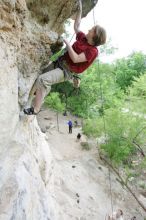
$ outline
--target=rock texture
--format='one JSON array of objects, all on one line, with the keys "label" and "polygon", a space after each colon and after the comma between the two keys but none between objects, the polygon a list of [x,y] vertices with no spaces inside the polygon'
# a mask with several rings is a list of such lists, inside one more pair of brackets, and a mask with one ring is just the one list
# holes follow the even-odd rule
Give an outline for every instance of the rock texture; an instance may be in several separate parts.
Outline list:
[{"label": "rock texture", "polygon": [[[77,8],[77,1],[73,0],[57,0],[53,1],[49,0],[0,0],[0,101],[1,99],[0,108],[0,177],[0,219],[5,220],[21,220],[25,219],[30,220],[49,220],[58,219],[53,206],[54,202],[53,193],[53,159],[45,138],[39,129],[37,122],[33,117],[28,120],[24,117],[20,118],[20,112],[27,101],[30,90],[35,80],[47,63],[51,54],[50,45],[56,42],[60,35],[64,30],[64,24],[65,20],[73,15]],[[85,16],[98,1],[87,0],[83,2],[83,15]]]},{"label": "rock texture", "polygon": [[[78,5],[78,0],[67,1],[54,0],[56,1],[46,0],[38,0],[37,2],[33,0],[26,0],[27,4],[28,7],[31,12],[32,16],[37,19],[38,22],[43,25],[48,24],[51,28],[52,29],[58,31],[56,32],[60,32],[62,30],[62,26],[65,20],[69,18],[76,12]],[[95,6],[98,0],[84,0],[83,2],[82,0],[83,8],[83,15],[81,16],[85,17],[90,10]],[[42,2],[43,2],[45,7],[42,7]]]},{"label": "rock texture", "polygon": [[53,200],[53,169],[54,165],[52,155],[43,135],[39,129],[36,120],[33,119],[33,121],[24,120],[18,124],[17,128],[13,137],[11,141],[3,151],[0,156],[0,180],[1,178],[0,187],[0,219],[10,219],[20,220],[30,219],[28,220],[38,219],[42,220],[47,219],[47,220],[56,219],[54,211]]}]

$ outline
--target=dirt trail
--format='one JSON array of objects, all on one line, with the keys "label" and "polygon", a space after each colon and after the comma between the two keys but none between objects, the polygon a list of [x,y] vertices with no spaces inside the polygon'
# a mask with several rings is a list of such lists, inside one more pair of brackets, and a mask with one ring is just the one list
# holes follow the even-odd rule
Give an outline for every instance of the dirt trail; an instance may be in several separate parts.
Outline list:
[{"label": "dirt trail", "polygon": [[[58,214],[58,220],[104,220],[107,213],[111,213],[111,199],[110,192],[109,175],[108,168],[103,165],[98,156],[98,152],[96,146],[96,142],[92,140],[88,140],[91,148],[89,151],[82,149],[80,142],[76,142],[76,137],[78,132],[82,132],[81,127],[73,128],[73,133],[71,134],[68,133],[68,127],[67,123],[70,118],[73,121],[77,119],[80,125],[81,121],[75,117],[59,115],[59,132],[57,126],[57,120],[56,113],[49,110],[42,110],[38,116],[38,121],[43,132],[45,132],[50,146],[55,159],[54,177],[55,183],[55,188],[54,197],[56,201],[56,206],[60,207]],[[115,175],[111,173],[112,189],[113,209],[121,208],[124,213],[124,220],[129,220],[135,215],[137,220],[143,220],[142,211],[134,200],[131,196],[127,191],[123,189],[116,179]],[[86,141],[86,137],[82,134],[82,141]]]}]

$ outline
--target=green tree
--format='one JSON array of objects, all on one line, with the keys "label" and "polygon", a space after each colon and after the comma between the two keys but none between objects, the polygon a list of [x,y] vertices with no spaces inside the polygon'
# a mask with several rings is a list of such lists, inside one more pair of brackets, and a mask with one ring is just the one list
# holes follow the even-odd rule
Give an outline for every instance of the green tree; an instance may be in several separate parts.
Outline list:
[{"label": "green tree", "polygon": [[69,110],[68,103],[68,97],[72,96],[73,92],[74,94],[74,89],[72,83],[68,81],[65,82],[61,83],[60,83],[52,86],[52,92],[57,92],[59,93],[59,97],[60,97],[62,103],[64,103],[66,111],[68,108]]},{"label": "green tree", "polygon": [[56,92],[52,93],[48,96],[45,98],[45,105],[51,107],[49,108],[54,108],[52,109],[56,110],[57,114],[57,122],[58,132],[59,130],[59,125],[58,114],[59,112],[63,112],[65,108],[65,107],[63,103],[62,104],[60,99],[59,97],[59,93],[54,93]]},{"label": "green tree", "polygon": [[[146,74],[144,74],[137,78],[135,77],[133,82],[131,86],[128,88],[127,92],[127,96],[125,104],[125,108],[129,109],[131,111],[136,113],[134,114],[138,114],[142,116],[141,117],[144,117],[144,115],[146,112]],[[142,112],[142,115],[141,114]]]},{"label": "green tree", "polygon": [[125,91],[126,91],[127,87],[130,86],[135,79],[135,77],[140,77],[141,74],[145,74],[144,73],[146,70],[146,56],[140,52],[137,52],[133,53],[126,58],[121,59],[117,60],[115,64],[115,68],[114,73],[115,71],[116,81],[117,83],[120,87],[122,89]]},{"label": "green tree", "polygon": [[[121,109],[107,109],[104,118],[99,117],[95,119],[89,119],[84,122],[83,131],[84,131],[86,135],[92,135],[98,137],[102,137],[104,134],[105,138],[106,136],[105,143],[101,144],[101,149],[105,151],[104,152],[111,160],[117,164],[121,164],[127,162],[127,161],[131,162],[132,155],[136,154],[137,150],[142,151],[140,150],[144,148],[144,145],[146,140],[145,136],[146,126],[146,124],[142,117],[132,115],[131,112],[127,113],[122,112]],[[141,149],[138,147],[141,146]]]}]

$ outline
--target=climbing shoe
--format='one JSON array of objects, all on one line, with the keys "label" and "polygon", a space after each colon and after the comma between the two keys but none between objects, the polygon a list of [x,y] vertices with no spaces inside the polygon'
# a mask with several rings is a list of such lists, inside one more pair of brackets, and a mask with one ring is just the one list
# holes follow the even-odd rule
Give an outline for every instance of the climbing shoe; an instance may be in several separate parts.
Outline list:
[{"label": "climbing shoe", "polygon": [[23,112],[28,115],[36,115],[38,113],[35,112],[33,107],[25,109],[24,108]]}]

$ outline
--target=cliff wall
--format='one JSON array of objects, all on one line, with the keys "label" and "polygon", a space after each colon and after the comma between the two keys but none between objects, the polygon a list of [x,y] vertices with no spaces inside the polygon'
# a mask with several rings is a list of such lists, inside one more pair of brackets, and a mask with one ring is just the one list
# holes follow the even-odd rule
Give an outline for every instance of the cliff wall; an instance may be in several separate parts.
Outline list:
[{"label": "cliff wall", "polygon": [[[53,173],[54,161],[49,146],[45,139],[45,135],[41,133],[36,118],[20,117],[20,113],[27,101],[29,93],[34,82],[48,62],[51,54],[50,45],[56,42],[59,37],[64,31],[64,22],[74,14],[77,9],[77,1],[73,0],[53,0],[0,0],[0,132],[0,208],[0,219],[5,220],[21,220],[25,219],[30,220],[49,220],[58,219],[57,215],[59,208],[53,197]],[[93,8],[97,1],[88,0],[83,2],[83,17]]]}]

